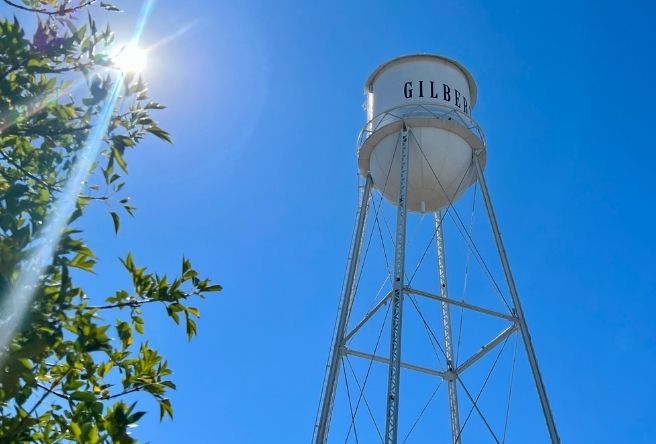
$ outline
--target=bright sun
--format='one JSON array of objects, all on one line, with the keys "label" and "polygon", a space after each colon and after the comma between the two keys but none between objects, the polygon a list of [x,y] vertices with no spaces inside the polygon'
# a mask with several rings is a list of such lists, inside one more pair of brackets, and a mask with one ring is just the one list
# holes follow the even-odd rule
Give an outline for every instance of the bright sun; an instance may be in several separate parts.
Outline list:
[{"label": "bright sun", "polygon": [[119,50],[112,59],[117,68],[126,73],[140,73],[145,69],[147,60],[147,52],[134,44],[128,44]]}]

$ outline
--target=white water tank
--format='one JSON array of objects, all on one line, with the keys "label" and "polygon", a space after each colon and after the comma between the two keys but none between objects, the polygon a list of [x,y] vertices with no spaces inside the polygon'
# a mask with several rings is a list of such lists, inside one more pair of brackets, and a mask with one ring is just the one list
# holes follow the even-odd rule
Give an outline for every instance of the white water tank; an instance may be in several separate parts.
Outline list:
[{"label": "white water tank", "polygon": [[409,132],[409,167],[407,205],[409,211],[420,212],[438,211],[453,202],[474,182],[476,177],[472,161],[473,153],[480,153],[484,164],[485,158],[485,144],[483,132],[470,115],[476,103],[477,89],[471,74],[460,64],[450,59],[436,55],[421,54],[400,57],[383,64],[372,73],[365,85],[367,124],[361,133],[358,145],[358,159],[360,175],[371,175],[375,187],[394,204],[398,203],[400,175],[400,137],[404,122]]}]

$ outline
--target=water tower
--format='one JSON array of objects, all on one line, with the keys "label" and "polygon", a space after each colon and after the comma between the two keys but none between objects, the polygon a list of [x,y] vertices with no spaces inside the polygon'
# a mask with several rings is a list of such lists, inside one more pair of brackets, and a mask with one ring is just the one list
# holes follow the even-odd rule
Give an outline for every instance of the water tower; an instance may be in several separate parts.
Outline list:
[{"label": "water tower", "polygon": [[[483,172],[486,161],[486,145],[483,132],[471,116],[477,100],[477,88],[472,76],[461,64],[443,56],[420,54],[400,57],[383,64],[372,73],[365,85],[367,121],[358,141],[357,161],[362,182],[360,205],[330,353],[314,433],[314,444],[327,444],[337,388],[345,356],[352,356],[382,363],[388,366],[385,416],[381,439],[386,444],[397,444],[400,401],[402,397],[400,386],[402,370],[423,372],[443,379],[448,389],[448,409],[452,444],[462,444],[459,404],[461,376],[481,358],[516,332],[521,336],[550,440],[554,444],[560,442],[527,325],[496,220]],[[511,300],[505,313],[449,297],[442,225],[444,215],[467,189],[477,181],[480,190],[503,274]],[[364,235],[373,191],[377,191],[395,207],[394,251],[392,256],[391,289],[356,325],[349,326],[355,296]],[[440,304],[441,338],[440,350],[444,355],[445,369],[428,369],[402,360],[403,312],[405,296],[428,298]],[[406,224],[409,213],[433,213],[436,260],[439,292],[432,293],[409,286],[406,276]],[[453,306],[507,321],[509,326],[462,363],[457,363],[454,357],[451,312]],[[390,304],[389,354],[384,356],[361,352],[348,347],[349,340],[384,306]],[[500,442],[490,428],[494,441]]]}]

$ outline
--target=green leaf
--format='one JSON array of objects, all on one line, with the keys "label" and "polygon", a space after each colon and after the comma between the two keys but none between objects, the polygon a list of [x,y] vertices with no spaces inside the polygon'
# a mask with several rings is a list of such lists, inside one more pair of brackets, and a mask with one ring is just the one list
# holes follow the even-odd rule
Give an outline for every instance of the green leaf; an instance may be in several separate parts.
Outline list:
[{"label": "green leaf", "polygon": [[117,135],[112,137],[112,141],[115,146],[122,152],[123,149],[127,147],[131,147],[135,146],[135,141],[131,138],[127,136],[123,135]]},{"label": "green leaf", "polygon": [[196,317],[200,317],[200,312],[198,309],[198,308],[188,306],[186,309],[188,312],[192,314]]},{"label": "green leaf", "polygon": [[111,4],[103,2],[101,2],[100,5],[100,7],[106,10],[111,11],[118,12],[122,12],[122,10],[115,6]]},{"label": "green leaf", "polygon": [[123,349],[128,348],[133,342],[132,331],[130,326],[127,322],[119,321],[116,327],[119,337],[122,343]]},{"label": "green leaf", "polygon": [[196,322],[188,316],[186,318],[186,332],[189,340],[194,336],[197,334],[197,329]]},{"label": "green leaf", "polygon": [[68,265],[77,268],[81,269],[85,271],[92,272],[96,262],[95,258],[89,256],[80,252],[74,258],[68,262]]},{"label": "green leaf", "polygon": [[[106,167],[108,168],[103,168],[102,171],[106,183],[109,184],[111,183],[120,177],[117,174],[113,173],[113,165],[111,164]],[[113,177],[116,176],[116,178]]]},{"label": "green leaf", "polygon": [[97,29],[95,20],[92,19],[91,14],[92,13],[88,12],[88,19],[92,35],[97,33]]},{"label": "green leaf", "polygon": [[75,380],[73,380],[63,385],[63,388],[67,391],[77,390],[85,384],[83,381]]},{"label": "green leaf", "polygon": [[127,418],[127,422],[130,424],[136,423],[138,420],[146,414],[147,413],[143,411],[139,411],[131,415]]},{"label": "green leaf", "polygon": [[85,24],[76,30],[73,37],[79,42],[81,42],[87,30],[87,26]]},{"label": "green leaf", "polygon": [[131,271],[135,269],[133,257],[131,253],[128,253],[128,254],[125,260],[121,260],[128,271],[133,272]]},{"label": "green leaf", "polygon": [[85,424],[87,430],[85,430],[84,443],[87,444],[98,444],[100,439],[98,433],[98,429],[92,424]]},{"label": "green leaf", "polygon": [[163,399],[159,401],[160,411],[160,421],[164,419],[165,415],[167,415],[171,418],[173,418],[173,409],[171,405],[170,400],[166,399]]},{"label": "green leaf", "polygon": [[120,227],[120,219],[118,214],[114,212],[110,212],[112,219],[116,235],[117,234],[118,234]]},{"label": "green leaf", "polygon": [[168,133],[157,126],[153,125],[153,126],[146,127],[146,131],[147,131],[161,139],[167,142],[172,144],[173,143],[169,133]]},{"label": "green leaf", "polygon": [[134,206],[126,204],[127,205],[123,205],[124,210],[131,216],[134,217],[134,212],[136,208]]},{"label": "green leaf", "polygon": [[96,397],[93,393],[85,391],[77,391],[75,392],[74,392],[70,395],[70,399],[75,400],[87,402],[94,402],[96,401]]},{"label": "green leaf", "polygon": [[101,378],[108,374],[109,370],[110,371],[114,364],[111,360],[99,366],[98,373]]},{"label": "green leaf", "polygon": [[69,428],[74,438],[79,442],[82,438],[82,432],[80,426],[76,423],[74,422],[70,424]]},{"label": "green leaf", "polygon": [[127,169],[127,164],[124,159],[122,154],[114,145],[112,148],[112,154],[113,158],[122,170],[126,173],[128,172]]},{"label": "green leaf", "polygon": [[167,306],[166,309],[169,316],[173,319],[176,324],[179,324],[180,320],[180,317],[177,311],[173,310],[171,306]]},{"label": "green leaf", "polygon": [[166,106],[152,101],[149,101],[144,107],[144,109],[150,109],[161,110],[166,108]]},{"label": "green leaf", "polygon": [[144,334],[144,323],[143,319],[139,316],[132,316],[133,324],[133,325],[136,331],[141,334]]}]

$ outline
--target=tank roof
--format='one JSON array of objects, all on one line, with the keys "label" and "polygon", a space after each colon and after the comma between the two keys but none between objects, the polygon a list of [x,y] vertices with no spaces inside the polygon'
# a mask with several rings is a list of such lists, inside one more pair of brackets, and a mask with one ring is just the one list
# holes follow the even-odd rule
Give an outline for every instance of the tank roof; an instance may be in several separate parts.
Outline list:
[{"label": "tank roof", "polygon": [[476,105],[477,97],[477,87],[472,75],[462,64],[452,59],[439,55],[424,53],[414,54],[397,57],[377,67],[369,77],[365,84],[365,92],[371,92],[372,85],[380,73],[386,69],[394,65],[414,60],[429,59],[445,62],[457,68],[464,74],[469,84],[472,106]]}]

